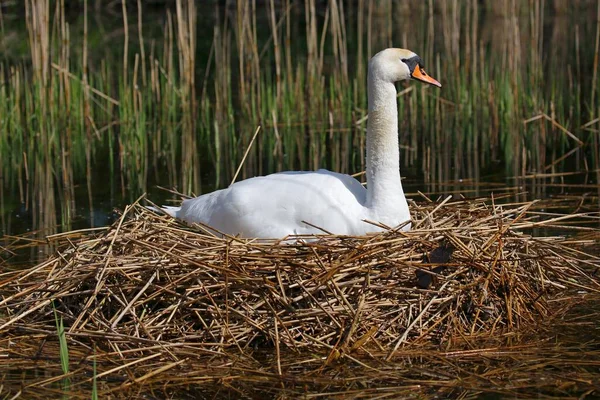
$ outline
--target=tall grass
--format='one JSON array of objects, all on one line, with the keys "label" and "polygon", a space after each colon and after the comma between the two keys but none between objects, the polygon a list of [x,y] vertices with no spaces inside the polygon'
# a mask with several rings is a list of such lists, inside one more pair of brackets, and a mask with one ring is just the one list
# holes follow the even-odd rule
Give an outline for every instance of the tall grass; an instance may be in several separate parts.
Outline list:
[{"label": "tall grass", "polygon": [[[0,183],[5,190],[18,190],[21,200],[36,211],[35,228],[47,228],[57,225],[53,210],[60,209],[61,223],[67,227],[75,205],[75,187],[84,181],[91,206],[100,170],[104,170],[102,185],[118,186],[122,194],[132,197],[146,189],[149,181],[176,186],[189,193],[228,185],[258,125],[263,128],[242,167],[241,178],[287,169],[315,169],[321,167],[352,173],[364,169],[364,134],[366,126],[366,60],[377,51],[391,45],[409,47],[421,55],[432,75],[444,83],[441,91],[410,82],[399,87],[400,134],[402,165],[412,166],[425,181],[432,183],[463,178],[479,180],[486,169],[503,165],[508,174],[555,173],[567,163],[591,170],[599,170],[598,47],[600,43],[600,13],[596,21],[586,16],[588,11],[600,7],[598,2],[581,0],[566,8],[540,0],[413,2],[400,5],[384,0],[338,1],[239,1],[232,5],[197,6],[192,0],[179,0],[161,16],[162,37],[147,36],[142,1],[121,3],[122,35],[111,44],[112,52],[90,48],[87,1],[83,1],[83,36],[74,40],[65,10],[65,1],[25,1],[30,56],[24,61],[4,60],[0,65],[0,155]],[[203,40],[197,29],[212,22],[212,40]],[[551,34],[544,29],[548,18],[557,10],[565,13],[554,19]]]}]

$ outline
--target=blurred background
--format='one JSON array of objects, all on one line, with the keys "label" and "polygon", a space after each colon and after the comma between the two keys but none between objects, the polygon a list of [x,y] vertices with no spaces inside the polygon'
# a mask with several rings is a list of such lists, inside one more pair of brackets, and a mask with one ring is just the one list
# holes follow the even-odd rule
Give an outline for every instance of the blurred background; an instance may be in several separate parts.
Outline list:
[{"label": "blurred background", "polygon": [[429,73],[444,85],[441,90],[414,82],[398,83],[402,177],[407,192],[417,198],[462,193],[471,197],[497,192],[513,192],[517,198],[572,197],[575,207],[583,201],[598,207],[600,167],[600,88],[598,74],[600,2],[596,0],[510,0],[420,1],[362,0],[138,1],[0,0],[0,236],[34,232],[39,235],[75,228],[106,225],[113,220],[113,207],[121,208],[145,192],[158,205],[177,198],[159,186],[199,195],[229,185],[259,125],[259,131],[237,179],[284,170],[326,168],[350,174],[363,172],[367,108],[366,75],[368,57],[389,46],[409,48],[421,56]]}]

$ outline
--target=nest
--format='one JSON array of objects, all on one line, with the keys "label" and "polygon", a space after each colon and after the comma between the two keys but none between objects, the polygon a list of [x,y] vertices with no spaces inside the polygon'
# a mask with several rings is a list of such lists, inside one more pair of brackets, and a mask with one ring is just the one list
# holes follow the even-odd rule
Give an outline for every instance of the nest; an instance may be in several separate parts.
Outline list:
[{"label": "nest", "polygon": [[40,355],[39,338],[56,337],[56,321],[62,318],[72,350],[77,348],[82,358],[101,355],[111,362],[104,370],[127,364],[127,370],[145,378],[156,377],[148,369],[163,372],[171,368],[183,368],[190,359],[207,361],[219,357],[237,359],[263,349],[273,361],[277,373],[282,374],[282,354],[309,354],[323,366],[343,357],[360,363],[364,357],[390,361],[401,351],[425,344],[448,347],[466,340],[483,339],[523,331],[559,311],[559,306],[551,300],[575,291],[599,292],[600,286],[594,275],[600,259],[581,250],[581,242],[560,237],[535,238],[521,231],[556,221],[540,222],[527,213],[534,203],[499,206],[487,201],[459,201],[413,205],[413,229],[408,232],[389,230],[383,233],[359,237],[321,236],[273,241],[246,240],[232,237],[218,238],[200,227],[188,227],[171,218],[150,211],[136,203],[128,208],[114,225],[93,235],[63,234],[52,238],[60,247],[53,256],[32,268],[12,273],[0,282],[0,334],[10,339],[20,357]]}]

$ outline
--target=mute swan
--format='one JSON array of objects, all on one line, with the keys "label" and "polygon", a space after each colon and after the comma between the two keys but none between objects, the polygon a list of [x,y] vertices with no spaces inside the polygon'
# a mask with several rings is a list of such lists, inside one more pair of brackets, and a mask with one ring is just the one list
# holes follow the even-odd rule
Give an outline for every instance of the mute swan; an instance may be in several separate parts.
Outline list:
[{"label": "mute swan", "polygon": [[[391,228],[410,220],[409,208],[401,184],[399,168],[398,121],[395,81],[415,79],[440,87],[440,83],[425,73],[419,56],[409,50],[394,48],[389,48],[378,53],[369,60],[368,73],[368,111],[366,168],[367,180],[367,190],[352,176],[321,169],[313,172],[281,172],[262,177],[255,177],[233,184],[228,188],[183,201],[181,207],[163,207],[164,211],[174,217],[190,223],[199,222],[214,228],[223,233],[253,238],[282,238],[289,235],[311,234],[327,232],[345,235],[360,235],[382,229],[364,220],[378,222]],[[410,229],[409,223],[403,229]]]}]

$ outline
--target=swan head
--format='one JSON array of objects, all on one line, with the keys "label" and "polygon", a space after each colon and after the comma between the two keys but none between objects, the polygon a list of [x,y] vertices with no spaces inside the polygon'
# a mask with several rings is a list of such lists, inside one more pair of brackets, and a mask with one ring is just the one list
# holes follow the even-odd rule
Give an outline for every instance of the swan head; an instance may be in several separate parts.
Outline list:
[{"label": "swan head", "polygon": [[370,77],[392,82],[414,79],[439,87],[441,87],[440,83],[425,72],[421,58],[416,54],[410,50],[397,48],[389,48],[381,51],[371,58],[369,62],[369,73]]}]

